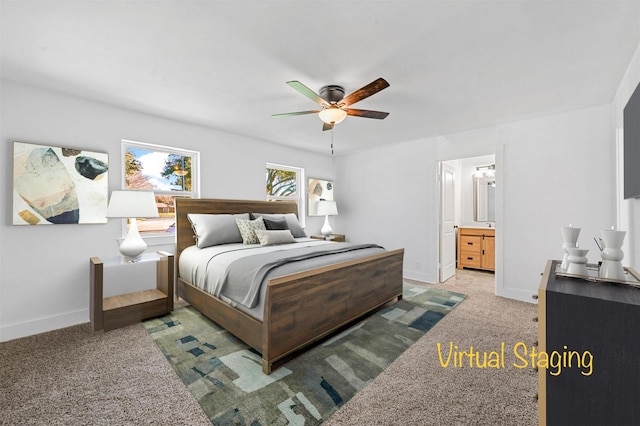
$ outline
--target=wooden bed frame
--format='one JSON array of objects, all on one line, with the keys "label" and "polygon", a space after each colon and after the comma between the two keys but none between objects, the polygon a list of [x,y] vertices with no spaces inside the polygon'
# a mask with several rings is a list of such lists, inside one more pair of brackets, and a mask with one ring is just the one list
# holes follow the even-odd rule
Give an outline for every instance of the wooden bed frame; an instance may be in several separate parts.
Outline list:
[{"label": "wooden bed frame", "polygon": [[[403,248],[281,277],[269,279],[262,322],[232,307],[216,297],[205,292],[178,276],[177,281],[177,294],[206,316],[262,354],[263,371],[268,374],[292,358],[303,348],[350,323],[356,319],[388,303],[402,298],[402,286]],[[194,234],[187,213],[231,214],[255,212],[269,214],[297,213],[297,204],[293,202],[279,202],[176,198],[176,211],[177,246],[175,255],[177,271],[181,252],[186,248],[194,244]]]}]

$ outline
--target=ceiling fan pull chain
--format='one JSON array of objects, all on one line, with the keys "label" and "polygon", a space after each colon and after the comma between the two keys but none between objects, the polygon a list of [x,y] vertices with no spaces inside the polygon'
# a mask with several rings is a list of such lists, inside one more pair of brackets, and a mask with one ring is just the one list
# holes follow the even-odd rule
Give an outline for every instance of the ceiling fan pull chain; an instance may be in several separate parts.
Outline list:
[{"label": "ceiling fan pull chain", "polygon": [[332,129],[331,132],[331,153],[332,157],[334,154],[333,137],[334,139],[333,133],[334,135],[334,129]]}]

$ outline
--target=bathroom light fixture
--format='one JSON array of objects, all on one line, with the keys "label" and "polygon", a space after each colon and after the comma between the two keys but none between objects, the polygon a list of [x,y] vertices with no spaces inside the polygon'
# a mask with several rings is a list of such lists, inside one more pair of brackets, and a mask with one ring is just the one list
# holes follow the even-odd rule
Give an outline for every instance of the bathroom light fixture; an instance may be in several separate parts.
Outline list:
[{"label": "bathroom light fixture", "polygon": [[477,177],[490,176],[494,176],[495,174],[495,164],[490,164],[492,165],[480,166],[476,166],[476,172],[473,174]]},{"label": "bathroom light fixture", "polygon": [[127,190],[114,190],[111,195],[106,216],[108,218],[130,218],[129,229],[125,238],[120,245],[120,252],[125,257],[128,262],[135,262],[148,246],[140,236],[137,225],[137,218],[146,218],[159,217],[154,193],[151,191]]},{"label": "bathroom light fixture", "polygon": [[328,216],[333,216],[338,215],[337,206],[335,201],[323,200],[319,200],[317,207],[317,215],[325,215],[325,221],[323,226],[321,230],[322,235],[327,237],[333,233],[332,229],[329,222]]},{"label": "bathroom light fixture", "polygon": [[330,105],[319,112],[319,117],[324,123],[329,124],[337,124],[343,121],[347,117],[347,112],[335,105]]}]

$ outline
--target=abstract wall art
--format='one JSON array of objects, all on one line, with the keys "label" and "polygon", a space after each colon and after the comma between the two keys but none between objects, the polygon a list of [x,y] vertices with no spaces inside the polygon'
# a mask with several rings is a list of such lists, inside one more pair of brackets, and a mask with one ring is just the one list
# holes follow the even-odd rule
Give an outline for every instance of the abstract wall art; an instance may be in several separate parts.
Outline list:
[{"label": "abstract wall art", "polygon": [[313,178],[308,179],[308,216],[318,216],[317,211],[317,203],[321,200],[326,200],[333,201],[334,199],[333,193],[334,185],[332,181]]},{"label": "abstract wall art", "polygon": [[13,193],[13,225],[70,224],[107,223],[106,212],[108,198],[108,154],[77,149],[18,142],[14,142]]}]

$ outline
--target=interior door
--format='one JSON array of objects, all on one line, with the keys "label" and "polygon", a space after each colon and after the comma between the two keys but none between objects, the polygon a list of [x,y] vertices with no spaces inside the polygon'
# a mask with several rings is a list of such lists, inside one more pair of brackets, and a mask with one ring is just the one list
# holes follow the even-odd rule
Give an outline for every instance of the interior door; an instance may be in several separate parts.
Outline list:
[{"label": "interior door", "polygon": [[452,165],[445,163],[441,163],[440,178],[440,195],[441,193],[440,202],[441,207],[440,218],[440,262],[439,281],[443,282],[452,277],[456,271],[456,247],[455,222],[455,170]]}]

